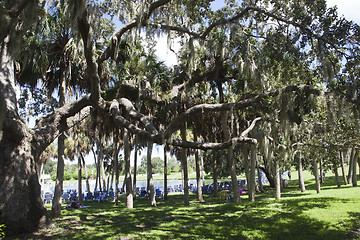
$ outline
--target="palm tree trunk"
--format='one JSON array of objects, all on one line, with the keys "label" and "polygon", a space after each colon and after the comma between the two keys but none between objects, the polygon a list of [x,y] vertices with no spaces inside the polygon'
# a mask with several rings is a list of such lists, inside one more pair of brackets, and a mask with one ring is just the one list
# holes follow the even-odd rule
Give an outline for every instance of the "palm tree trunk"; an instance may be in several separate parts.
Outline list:
[{"label": "palm tree trunk", "polygon": [[[188,178],[187,159],[186,149],[184,148],[182,148],[180,154],[181,162],[181,166],[183,174],[183,178],[184,200],[184,205],[187,206],[189,205],[189,189]],[[183,141],[186,141],[186,125],[184,124],[181,128],[181,137]]]},{"label": "palm tree trunk", "polygon": [[205,178],[204,165],[203,156],[203,152],[204,151],[200,150],[200,154],[201,166],[202,172],[201,170],[202,179],[202,183],[201,187],[205,185]]},{"label": "palm tree trunk", "polygon": [[153,142],[148,142],[147,153],[147,180],[148,184],[147,188],[149,192],[150,190],[150,198],[151,206],[157,207],[156,206],[155,192],[153,179],[152,172],[152,154]]},{"label": "palm tree trunk", "polygon": [[352,164],[353,166],[352,171],[353,169],[352,178],[352,183],[354,187],[357,186],[357,180],[356,165],[359,158],[359,150],[356,150],[356,154],[355,152]]},{"label": "palm tree trunk", "polygon": [[218,186],[217,181],[218,183],[217,179],[218,177],[217,170],[217,151],[215,150],[213,150],[213,180],[214,192],[214,196],[217,197],[218,195]]},{"label": "palm tree trunk", "polygon": [[78,157],[78,197],[80,204],[81,204],[83,200],[82,197],[82,173],[81,169],[82,169],[81,159],[82,158]]},{"label": "palm tree trunk", "polygon": [[299,152],[298,167],[298,175],[299,185],[301,192],[305,192],[306,191],[305,186],[303,175],[302,158],[301,152],[300,154]]},{"label": "palm tree trunk", "polygon": [[165,143],[164,148],[164,200],[167,200],[167,194],[168,196],[167,187],[167,146]]},{"label": "palm tree trunk", "polygon": [[88,192],[92,191],[90,189],[89,178],[87,170],[87,167],[85,163],[85,160],[82,153],[80,151],[79,155],[82,161],[82,163],[84,170],[86,185],[87,192]]},{"label": "palm tree trunk", "polygon": [[119,158],[118,160],[119,152],[118,144],[119,142],[119,132],[117,128],[114,132],[114,144],[115,148],[114,155],[113,160],[114,158],[114,162],[115,180],[115,201],[114,205],[118,205],[119,193],[119,172],[120,174],[119,167]]},{"label": "palm tree trunk", "polygon": [[344,183],[344,185],[347,185],[348,183],[345,170],[343,155],[341,151],[340,150],[340,155],[341,167]]},{"label": "palm tree trunk", "polygon": [[262,182],[261,174],[259,166],[259,162],[257,160],[256,165],[258,175],[259,185],[259,191],[263,193],[264,191],[263,185]]},{"label": "palm tree trunk", "polygon": [[[249,182],[250,180],[250,186],[248,190],[249,190],[249,200],[252,202],[256,201],[255,200],[256,178],[255,177],[256,164],[257,158],[256,148],[256,145],[251,145],[251,154],[250,173],[250,177]],[[237,186],[237,183],[236,184]]]},{"label": "palm tree trunk", "polygon": [[129,136],[128,129],[124,128],[124,149],[125,167],[125,174],[126,194],[126,206],[128,209],[132,209],[133,207],[133,196],[132,187],[131,174],[130,159],[130,155]]},{"label": "palm tree trunk", "polygon": [[98,165],[97,156],[93,147],[91,148],[93,149],[91,149],[94,156],[94,160],[96,171],[95,182],[94,191],[97,191],[98,185],[98,175],[99,177]]},{"label": "palm tree trunk", "polygon": [[[65,136],[62,132],[58,138],[58,155],[57,174],[53,199],[52,208],[52,216],[55,217],[59,217],[61,214],[61,205],[63,188],[64,170],[64,152],[65,148],[64,144],[65,140]],[[60,106],[64,106],[65,104],[66,92],[66,79],[65,72],[64,68],[63,68],[60,74],[59,96],[59,100]]]},{"label": "palm tree trunk", "polygon": [[134,158],[134,170],[133,177],[134,175],[133,180],[133,195],[135,199],[136,197],[136,193],[137,177],[137,161],[138,149],[138,145],[136,140],[137,138],[135,135],[135,141]]},{"label": "palm tree trunk", "polygon": [[[228,150],[228,160],[230,169],[230,173],[232,182],[232,190],[234,194],[234,196],[235,202],[239,203],[241,201],[239,191],[239,187],[237,182],[236,167],[236,161],[234,160],[233,151],[233,147],[230,147]],[[227,119],[228,115],[229,114],[225,113],[221,115],[221,125],[224,135],[225,141],[229,141],[231,138],[231,130],[228,125],[227,123]]]},{"label": "palm tree trunk", "polygon": [[339,189],[341,187],[341,183],[338,172],[338,168],[336,164],[334,164],[333,169],[335,175],[337,186]]},{"label": "palm tree trunk", "polygon": [[275,159],[275,180],[276,194],[275,199],[277,200],[281,199],[281,179],[279,165],[279,161],[277,157]]},{"label": "palm tree trunk", "polygon": [[320,185],[319,173],[318,169],[318,165],[316,160],[314,157],[313,162],[313,170],[314,168],[313,173],[315,178],[316,184],[317,193],[320,193],[321,190]]},{"label": "palm tree trunk", "polygon": [[[195,150],[195,161],[196,173],[197,189],[197,193],[198,201],[200,202],[204,202],[203,196],[202,193],[202,189],[200,175],[200,163],[199,154],[199,150]],[[197,135],[195,131],[194,134],[194,142],[197,142]]]},{"label": "palm tree trunk", "polygon": [[249,174],[249,153],[247,149],[246,150],[246,146],[244,147],[242,152],[243,152],[244,165],[246,181],[247,189],[249,190],[250,185],[249,184],[250,179]]},{"label": "palm tree trunk", "polygon": [[[349,161],[348,177],[348,182],[351,182],[353,177],[352,175],[353,173],[353,165],[354,167],[353,163],[354,157],[355,152],[354,149],[351,149],[351,151]],[[344,158],[345,158],[346,155],[345,150],[343,154]]]},{"label": "palm tree trunk", "polygon": [[323,183],[324,182],[323,173],[322,175],[323,171],[323,166],[322,161],[320,158],[319,165],[320,168],[319,173],[320,183]]}]

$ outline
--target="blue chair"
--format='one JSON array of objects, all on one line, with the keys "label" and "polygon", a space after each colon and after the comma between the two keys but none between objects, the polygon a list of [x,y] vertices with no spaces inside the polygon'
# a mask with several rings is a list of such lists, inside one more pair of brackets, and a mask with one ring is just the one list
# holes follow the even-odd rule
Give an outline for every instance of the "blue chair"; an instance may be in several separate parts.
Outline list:
[{"label": "blue chair", "polygon": [[163,199],[163,193],[161,189],[157,188],[155,192],[156,194],[155,198],[158,199]]},{"label": "blue chair", "polygon": [[53,197],[51,193],[50,192],[46,192],[44,196],[44,203],[51,203],[53,199]]},{"label": "blue chair", "polygon": [[63,192],[62,199],[63,197],[63,202],[66,203],[66,202],[70,202],[70,194],[67,192]]},{"label": "blue chair", "polygon": [[112,191],[110,191],[108,195],[108,199],[111,198],[109,199],[115,200],[115,193]]},{"label": "blue chair", "polygon": [[88,202],[89,200],[93,201],[94,198],[92,193],[91,192],[87,192],[85,197],[85,201]]},{"label": "blue chair", "polygon": [[140,194],[139,199],[146,198],[148,198],[149,200],[149,198],[148,194],[146,190],[141,190]]}]

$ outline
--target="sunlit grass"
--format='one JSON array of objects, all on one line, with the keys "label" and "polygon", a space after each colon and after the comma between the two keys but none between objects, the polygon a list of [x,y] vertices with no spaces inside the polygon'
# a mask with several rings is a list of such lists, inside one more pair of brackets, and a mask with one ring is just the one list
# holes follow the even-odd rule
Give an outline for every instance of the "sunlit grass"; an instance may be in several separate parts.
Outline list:
[{"label": "sunlit grass", "polygon": [[[307,192],[302,193],[298,190],[296,176],[291,180],[288,188],[283,189],[281,200],[275,201],[275,191],[267,187],[265,193],[256,195],[256,202],[252,203],[247,200],[247,196],[243,195],[241,204],[227,203],[212,196],[205,196],[205,203],[199,203],[194,194],[190,194],[190,206],[183,206],[183,196],[179,194],[172,194],[167,201],[159,200],[156,208],[150,206],[149,200],[135,200],[133,209],[125,209],[125,198],[122,194],[118,207],[110,202],[99,203],[95,202],[83,203],[92,207],[84,209],[63,209],[61,218],[55,219],[55,225],[52,229],[41,230],[31,235],[19,237],[31,239],[360,239],[360,188],[348,185],[338,189],[334,179],[329,175],[322,187],[321,193],[317,194],[315,190],[315,183],[311,174],[306,173]],[[46,207],[51,208],[50,203]]]}]

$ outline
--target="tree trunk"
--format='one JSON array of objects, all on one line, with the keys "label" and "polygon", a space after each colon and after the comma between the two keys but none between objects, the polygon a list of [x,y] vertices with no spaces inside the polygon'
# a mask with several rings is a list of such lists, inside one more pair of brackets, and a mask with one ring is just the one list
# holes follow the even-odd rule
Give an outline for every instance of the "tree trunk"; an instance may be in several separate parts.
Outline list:
[{"label": "tree trunk", "polygon": [[94,191],[97,191],[98,183],[99,172],[97,157],[94,149],[92,146],[92,149],[91,149],[93,153],[94,157],[94,162],[96,170],[95,182]]},{"label": "tree trunk", "polygon": [[298,175],[299,185],[301,192],[305,192],[306,191],[305,186],[303,175],[302,158],[301,153],[299,154],[298,167]]},{"label": "tree trunk", "polygon": [[[185,148],[181,148],[180,157],[181,162],[181,166],[183,173],[183,179],[184,185],[183,183],[184,195],[184,205],[187,206],[189,205],[189,189],[188,178],[187,159],[186,149]],[[181,128],[181,137],[183,141],[186,141],[186,125],[184,124]]]},{"label": "tree trunk", "polygon": [[213,150],[213,180],[214,192],[214,196],[217,197],[218,195],[218,185],[217,180],[218,176],[217,171],[217,155],[216,157],[217,153],[216,150]]},{"label": "tree trunk", "polygon": [[[106,191],[106,182],[104,166],[104,157],[102,141],[102,134],[100,134],[100,143],[99,160],[98,158],[99,162],[100,173],[102,180],[102,185],[103,191]],[[100,178],[99,181],[101,181]]]},{"label": "tree trunk", "polygon": [[259,191],[263,193],[264,191],[263,185],[262,182],[261,174],[258,161],[257,160],[256,165],[258,175],[259,185]]},{"label": "tree trunk", "polygon": [[316,183],[316,187],[317,193],[320,193],[321,189],[320,188],[319,173],[316,159],[314,157],[313,162],[313,172],[315,179]]},{"label": "tree trunk", "polygon": [[334,164],[334,166],[333,170],[335,175],[337,186],[339,189],[341,187],[341,183],[338,172],[338,168],[336,164]]},{"label": "tree trunk", "polygon": [[152,156],[153,142],[148,142],[147,153],[147,180],[148,184],[147,188],[149,192],[150,190],[150,198],[151,206],[157,207],[156,206],[156,202],[154,185],[152,173]]},{"label": "tree trunk", "polygon": [[359,159],[359,150],[356,150],[356,154],[355,152],[354,157],[352,161],[353,161],[352,164],[353,165],[352,170],[353,170],[352,177],[352,183],[354,187],[357,186],[357,179],[356,166],[357,162]]},{"label": "tree trunk", "polygon": [[323,166],[321,158],[319,163],[320,167],[319,174],[320,179],[320,183],[323,183],[324,182],[324,178],[322,172],[323,174]]},{"label": "tree trunk", "polygon": [[[59,217],[61,214],[61,205],[63,189],[64,167],[64,155],[65,145],[64,147],[65,136],[62,132],[58,138],[58,153],[57,174],[55,188],[52,205],[52,216],[55,217]],[[66,78],[64,70],[65,69],[63,66],[60,74],[59,97],[59,101],[60,107],[65,105],[66,89]]]},{"label": "tree trunk", "polygon": [[114,144],[115,148],[114,155],[114,162],[115,180],[115,190],[114,188],[115,196],[115,205],[118,205],[119,193],[119,172],[120,174],[119,167],[119,158],[118,160],[119,152],[118,144],[119,142],[119,130],[117,129],[115,130],[114,131]]},{"label": "tree trunk", "polygon": [[167,189],[167,146],[165,143],[164,148],[164,200],[167,200],[167,194],[168,196]]},{"label": "tree trunk", "polygon": [[263,156],[264,162],[264,166],[259,165],[261,166],[258,167],[263,171],[269,182],[271,188],[275,188],[275,181],[273,176],[270,172],[266,166],[268,165],[265,156]]},{"label": "tree trunk", "polygon": [[345,170],[343,155],[341,151],[340,150],[340,155],[341,167],[344,183],[344,185],[347,185],[348,184]]},{"label": "tree trunk", "polygon": [[249,190],[249,183],[250,179],[249,174],[249,150],[248,152],[246,145],[243,150],[244,165],[246,180],[247,189]]},{"label": "tree trunk", "polygon": [[80,203],[82,203],[83,199],[82,198],[82,173],[81,169],[82,169],[81,159],[82,158],[78,157],[78,198]]},{"label": "tree trunk", "polygon": [[256,201],[255,200],[255,196],[256,180],[255,175],[257,156],[256,149],[256,145],[251,145],[251,151],[250,174],[250,178],[249,180],[250,186],[248,190],[249,194],[249,200],[252,202]]},{"label": "tree trunk", "polygon": [[200,150],[201,167],[202,171],[201,170],[202,178],[202,183],[201,187],[205,185],[205,178],[204,165],[203,156],[203,152],[204,151]]},{"label": "tree trunk", "polygon": [[124,128],[124,151],[125,169],[125,174],[126,194],[126,206],[128,209],[132,209],[133,207],[133,196],[132,187],[131,174],[130,159],[130,155],[129,136],[128,129]]},{"label": "tree trunk", "polygon": [[[196,172],[197,190],[197,197],[199,202],[204,202],[202,191],[202,188],[200,174],[200,163],[199,154],[199,150],[196,149],[195,152],[195,162]],[[197,135],[194,131],[194,142],[197,142]]]},{"label": "tree trunk", "polygon": [[[352,180],[353,168],[354,164],[353,166],[354,153],[355,155],[354,149],[351,149],[351,151],[349,161],[348,176],[348,182],[351,182]],[[343,156],[345,157],[343,158],[347,158],[344,156],[347,156],[347,152],[346,150],[346,154],[344,150]]]},{"label": "tree trunk", "polygon": [[82,164],[84,169],[85,179],[87,192],[91,192],[90,188],[89,179],[89,178],[86,165],[85,162],[85,160],[82,153],[80,151],[79,155],[82,161]]},{"label": "tree trunk", "polygon": [[19,117],[18,113],[15,89],[14,67],[14,63],[11,58],[7,53],[6,45],[6,41],[0,51],[1,56],[0,63],[1,70],[0,71],[0,205],[2,205],[1,214],[1,222],[6,225],[5,232],[7,236],[35,231],[38,227],[43,227],[51,223],[51,218],[44,206],[41,196],[41,189],[37,173],[37,161],[34,157],[32,145],[32,136],[29,130]]},{"label": "tree trunk", "polygon": [[[137,177],[137,162],[138,146],[137,142],[135,139],[134,159],[134,170],[133,177],[134,175],[133,180],[133,195],[135,199],[136,197],[136,193]],[[137,139],[136,135],[135,138],[136,140]]]},{"label": "tree trunk", "polygon": [[281,199],[281,179],[279,165],[279,161],[277,157],[276,156],[275,163],[275,182],[276,194],[275,199],[277,200]]},{"label": "tree trunk", "polygon": [[[241,201],[239,191],[239,187],[237,182],[236,167],[236,161],[234,160],[233,151],[233,147],[230,147],[228,150],[228,159],[230,170],[229,168],[232,182],[232,190],[234,194],[234,196],[235,202],[239,203]],[[224,135],[225,141],[229,141],[231,138],[231,130],[228,125],[227,123],[227,119],[228,115],[229,114],[225,113],[221,115],[221,124]]]}]

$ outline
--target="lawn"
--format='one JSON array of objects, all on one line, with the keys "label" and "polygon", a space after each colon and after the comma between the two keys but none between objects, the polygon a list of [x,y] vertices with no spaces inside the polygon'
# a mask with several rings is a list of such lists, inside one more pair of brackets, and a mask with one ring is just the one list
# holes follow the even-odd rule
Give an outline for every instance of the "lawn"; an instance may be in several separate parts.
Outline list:
[{"label": "lawn", "polygon": [[343,186],[339,190],[332,175],[327,177],[320,194],[316,194],[314,181],[308,172],[306,178],[307,191],[302,193],[298,190],[296,177],[290,181],[289,187],[283,190],[281,200],[274,201],[275,191],[267,188],[264,194],[258,193],[256,197],[256,202],[252,203],[247,201],[247,195],[243,195],[241,204],[226,203],[212,196],[205,196],[205,203],[198,203],[194,194],[190,195],[190,206],[183,207],[183,196],[179,194],[170,195],[167,201],[159,200],[157,208],[149,207],[149,200],[135,200],[133,209],[125,209],[125,197],[121,195],[121,203],[117,207],[110,202],[90,202],[84,204],[92,207],[84,209],[63,209],[61,218],[55,219],[55,225],[51,228],[42,230],[30,235],[17,236],[22,239],[360,239],[360,187]]}]

